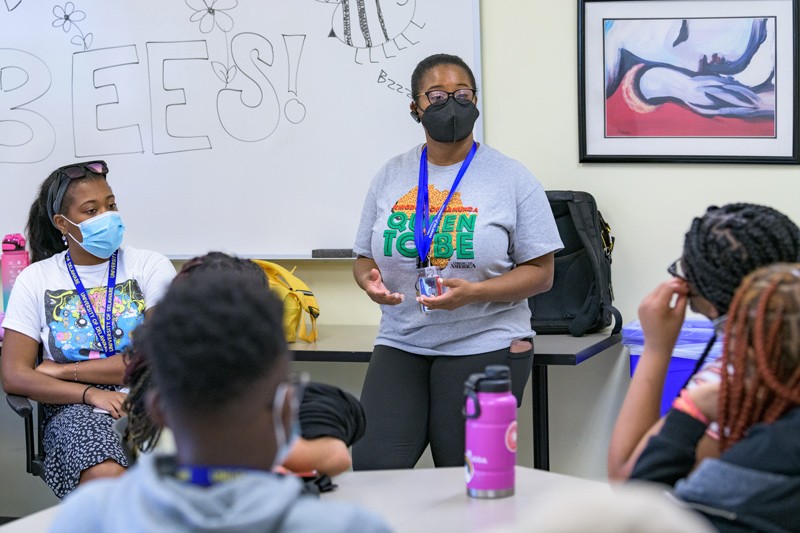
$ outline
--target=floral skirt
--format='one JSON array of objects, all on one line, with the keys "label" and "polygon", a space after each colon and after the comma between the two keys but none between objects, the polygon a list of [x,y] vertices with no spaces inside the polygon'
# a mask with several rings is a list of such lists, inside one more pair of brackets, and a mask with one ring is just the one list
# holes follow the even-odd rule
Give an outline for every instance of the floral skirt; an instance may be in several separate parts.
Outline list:
[{"label": "floral skirt", "polygon": [[113,418],[107,414],[94,412],[91,405],[76,404],[60,405],[44,404],[45,422],[44,443],[45,459],[45,481],[58,498],[63,498],[78,486],[81,472],[108,459],[113,460],[124,467],[128,466],[119,438],[112,430]]}]

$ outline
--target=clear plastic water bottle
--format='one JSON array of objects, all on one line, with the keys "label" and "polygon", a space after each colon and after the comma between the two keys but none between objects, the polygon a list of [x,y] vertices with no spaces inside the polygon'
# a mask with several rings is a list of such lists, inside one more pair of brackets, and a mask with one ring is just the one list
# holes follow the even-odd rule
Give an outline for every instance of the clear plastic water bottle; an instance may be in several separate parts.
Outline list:
[{"label": "clear plastic water bottle", "polygon": [[465,437],[465,475],[468,495],[477,498],[500,498],[513,495],[515,482],[514,471],[516,460],[517,438],[517,402],[511,391],[511,381],[509,367],[501,365],[486,366],[485,373],[472,374],[465,384],[465,404],[464,413],[466,418]]},{"label": "clear plastic water bottle", "polygon": [[3,304],[6,309],[13,285],[19,273],[30,264],[29,254],[25,249],[25,238],[20,234],[8,234],[3,238],[2,245],[2,257],[0,260],[0,266],[2,270]]}]

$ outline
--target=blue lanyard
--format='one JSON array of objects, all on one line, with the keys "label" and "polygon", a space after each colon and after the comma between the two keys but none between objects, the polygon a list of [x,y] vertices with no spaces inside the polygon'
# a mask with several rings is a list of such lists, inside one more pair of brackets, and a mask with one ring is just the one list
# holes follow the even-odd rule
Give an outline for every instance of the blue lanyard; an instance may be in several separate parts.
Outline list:
[{"label": "blue lanyard", "polygon": [[65,260],[67,268],[76,290],[92,325],[99,343],[107,357],[115,354],[115,346],[113,334],[113,306],[115,283],[117,272],[117,266],[118,250],[112,254],[109,263],[108,280],[104,317],[105,330],[104,330],[92,305],[87,292],[82,282],[69,252],[66,253]]},{"label": "blue lanyard", "polygon": [[175,471],[174,475],[178,480],[202,487],[209,487],[215,484],[231,480],[239,477],[254,469],[249,468],[233,467],[216,467],[194,466],[178,466]]},{"label": "blue lanyard", "polygon": [[471,149],[462,164],[455,179],[447,197],[432,220],[430,218],[428,180],[427,147],[423,148],[420,159],[418,190],[416,206],[416,214],[414,228],[414,240],[421,265],[426,265],[435,233],[437,232],[441,218],[458,185],[469,166],[477,149],[477,143],[473,142]]}]

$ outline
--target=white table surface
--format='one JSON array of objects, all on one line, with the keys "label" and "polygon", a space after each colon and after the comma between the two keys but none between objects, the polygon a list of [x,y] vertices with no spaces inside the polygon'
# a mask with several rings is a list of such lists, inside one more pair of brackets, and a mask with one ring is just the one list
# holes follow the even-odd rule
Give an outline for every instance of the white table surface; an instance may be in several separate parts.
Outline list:
[{"label": "white table surface", "polygon": [[[596,490],[599,495],[610,490],[608,484],[517,466],[515,472],[515,496],[491,500],[475,499],[467,496],[463,468],[388,470],[361,472],[347,472],[335,478],[337,490],[321,495],[322,501],[346,501],[356,503],[379,514],[398,532],[483,532],[492,527],[509,526],[521,521],[531,521],[530,507],[555,491],[580,491],[583,496]],[[58,505],[1,526],[1,533],[33,533],[47,530],[58,510]]]},{"label": "white table surface", "polygon": [[338,487],[334,492],[323,494],[322,499],[355,502],[383,516],[397,532],[483,532],[492,527],[508,526],[531,519],[530,508],[540,500],[556,491],[579,491],[584,495],[596,491],[601,494],[611,490],[607,484],[559,474],[517,466],[515,472],[515,494],[511,497],[489,500],[471,498],[467,495],[463,468],[452,468],[347,472],[334,479]]}]

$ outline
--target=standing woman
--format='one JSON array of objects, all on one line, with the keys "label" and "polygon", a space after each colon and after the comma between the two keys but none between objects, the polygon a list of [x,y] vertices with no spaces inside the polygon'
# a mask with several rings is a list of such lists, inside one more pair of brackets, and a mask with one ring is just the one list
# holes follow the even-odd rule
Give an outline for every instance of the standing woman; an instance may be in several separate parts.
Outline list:
[{"label": "standing woman", "polygon": [[[126,395],[118,390],[123,378],[124,362],[122,357],[114,357],[130,343],[131,333],[165,292],[175,272],[168,258],[156,253],[121,246],[124,229],[114,195],[106,180],[108,167],[102,160],[64,166],[53,172],[42,184],[37,198],[31,208],[27,228],[33,263],[18,276],[11,295],[3,325],[5,329],[2,362],[3,387],[7,393],[27,396],[45,404],[45,480],[58,497],[64,497],[80,483],[96,478],[120,475],[127,465],[120,443],[111,428],[113,421],[123,415],[122,403]],[[40,343],[44,360],[36,365]]]},{"label": "standing woman", "polygon": [[[518,162],[473,139],[473,127],[478,115],[475,77],[461,58],[440,53],[422,60],[413,72],[411,82],[414,99],[410,105],[412,118],[423,125],[427,142],[389,160],[374,178],[366,198],[355,245],[354,277],[359,286],[382,308],[382,320],[360,398],[367,416],[366,436],[354,446],[354,469],[412,468],[430,442],[435,466],[462,466],[464,461],[463,389],[466,378],[490,364],[507,364],[512,371],[512,388],[519,405],[532,365],[532,333],[527,297],[549,290],[552,284],[555,251],[563,247],[542,185]],[[429,278],[445,292],[437,296],[419,296],[420,276]]]}]

